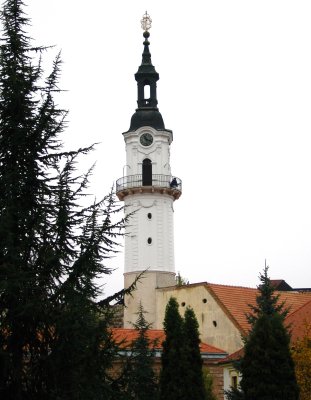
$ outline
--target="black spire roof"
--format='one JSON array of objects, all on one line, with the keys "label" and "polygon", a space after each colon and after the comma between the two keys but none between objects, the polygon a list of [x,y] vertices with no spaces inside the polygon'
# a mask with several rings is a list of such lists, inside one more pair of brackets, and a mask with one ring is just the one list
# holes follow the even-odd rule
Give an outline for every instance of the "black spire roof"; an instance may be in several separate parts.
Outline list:
[{"label": "black spire roof", "polygon": [[137,82],[138,90],[138,99],[137,101],[138,107],[133,115],[131,119],[130,130],[131,131],[135,130],[143,126],[149,126],[160,130],[165,129],[163,118],[157,107],[158,102],[156,90],[157,86],[156,83],[159,79],[159,75],[156,71],[154,66],[152,65],[151,56],[149,49],[150,44],[148,40],[150,34],[146,29],[143,34],[145,39],[143,43],[144,45],[144,50],[142,56],[142,62],[138,69],[137,73],[134,75]]}]

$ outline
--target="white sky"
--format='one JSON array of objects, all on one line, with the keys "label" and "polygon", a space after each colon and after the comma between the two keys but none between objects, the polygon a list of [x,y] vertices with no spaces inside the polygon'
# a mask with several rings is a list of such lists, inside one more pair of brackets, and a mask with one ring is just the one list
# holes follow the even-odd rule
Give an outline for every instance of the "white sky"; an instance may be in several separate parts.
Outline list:
[{"label": "white sky", "polygon": [[[26,0],[33,26],[30,31],[37,44],[57,46],[48,53],[47,60],[61,50],[64,63],[60,87],[69,91],[60,96],[60,105],[70,110],[68,128],[64,139],[70,147],[84,146],[94,142],[101,142],[92,156],[80,165],[84,170],[97,159],[97,166],[92,182],[92,192],[99,198],[106,194],[115,180],[122,176],[125,163],[125,150],[122,132],[128,130],[131,116],[136,109],[136,83],[133,77],[141,60],[143,38],[139,20],[147,9],[153,21],[150,38],[153,63],[160,75],[158,86],[159,107],[167,129],[173,129],[174,141],[171,147],[171,172],[183,180],[183,194],[175,204],[175,268],[192,283],[202,281],[255,287],[266,258],[272,279],[285,279],[292,287],[311,287],[311,49],[311,0],[194,0],[190,1],[134,0]],[[113,261],[118,270],[107,281],[106,294],[121,289],[123,284],[123,255]]]}]

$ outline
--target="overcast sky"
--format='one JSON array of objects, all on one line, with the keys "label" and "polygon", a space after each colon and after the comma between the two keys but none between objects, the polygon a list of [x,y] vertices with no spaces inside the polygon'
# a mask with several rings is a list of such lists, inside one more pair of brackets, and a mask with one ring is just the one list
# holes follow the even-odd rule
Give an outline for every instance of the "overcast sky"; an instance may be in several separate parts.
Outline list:
[{"label": "overcast sky", "polygon": [[[201,281],[255,287],[258,283],[258,275],[267,259],[272,279],[285,279],[292,287],[311,287],[311,76],[311,0],[213,0],[172,1],[130,0],[26,0],[32,21],[31,34],[37,44],[56,45],[45,57],[48,62],[61,49],[63,62],[61,87],[67,90],[59,99],[61,106],[70,110],[68,128],[63,139],[70,148],[100,142],[92,156],[80,163],[83,170],[97,160],[97,166],[92,181],[92,191],[98,198],[107,193],[115,180],[122,176],[125,163],[125,148],[122,133],[127,130],[136,105],[136,83],[133,77],[141,60],[143,38],[139,20],[147,9],[153,21],[150,38],[153,63],[160,75],[158,86],[159,107],[167,129],[173,129],[174,139],[171,148],[171,172],[183,180],[183,194],[175,204],[175,268],[192,283]],[[118,270],[107,281],[106,294],[123,287],[123,254],[113,261]]]}]

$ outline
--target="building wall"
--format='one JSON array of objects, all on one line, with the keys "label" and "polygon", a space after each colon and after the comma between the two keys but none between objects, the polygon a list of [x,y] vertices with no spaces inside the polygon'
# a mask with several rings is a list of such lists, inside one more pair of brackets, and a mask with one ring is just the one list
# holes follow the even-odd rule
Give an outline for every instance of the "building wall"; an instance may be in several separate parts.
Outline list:
[{"label": "building wall", "polygon": [[213,379],[213,392],[217,399],[218,400],[223,400],[224,398],[224,377],[223,370],[222,366],[220,366],[211,362],[204,362],[204,367],[207,367],[209,372],[211,375]]},{"label": "building wall", "polygon": [[[149,270],[150,271],[156,271],[175,272],[174,263],[174,242],[173,201],[173,197],[162,193],[143,193],[126,196],[124,200],[126,214],[131,214],[126,228],[125,241],[125,260],[124,273]],[[151,239],[151,243],[147,242]]]},{"label": "building wall", "polygon": [[175,288],[169,288],[157,289],[156,294],[156,320],[155,329],[163,329],[163,323],[166,305],[171,296],[176,298],[180,306],[180,311],[182,315],[187,306],[192,307],[196,315],[198,322],[202,341],[224,350],[230,354],[241,348],[243,344],[239,330],[229,318],[212,296],[205,284],[199,284],[197,285],[187,285]]},{"label": "building wall", "polygon": [[238,387],[240,383],[241,379],[241,375],[238,372],[233,366],[232,364],[227,364],[223,366],[223,387],[224,391],[228,390],[232,387]]},{"label": "building wall", "polygon": [[[207,368],[213,379],[213,391],[215,395],[217,400],[224,400],[224,393],[223,386],[224,388],[223,375],[223,371],[222,367],[217,365],[217,364],[210,360],[204,360],[204,367]],[[117,360],[113,363],[113,367],[110,371],[110,375],[113,379],[117,379],[122,373],[122,370],[124,365],[122,360]],[[154,359],[153,368],[155,373],[159,378],[161,370],[161,358],[157,357]]]},{"label": "building wall", "polygon": [[[152,324],[151,328],[155,329],[156,322],[157,318],[156,313],[156,288],[171,286],[175,284],[175,274],[168,272],[145,271],[140,279],[137,283],[137,289],[133,291],[130,295],[125,296],[124,319],[124,328],[133,328],[132,323],[136,322],[137,318],[137,313],[140,302],[146,312],[145,317],[148,322]],[[129,287],[134,281],[136,279],[137,273],[124,273],[124,288]]]},{"label": "building wall", "polygon": [[[161,131],[154,129],[149,126],[139,128],[135,131],[131,131],[124,133],[124,139],[126,143],[126,153],[127,175],[142,174],[142,165],[143,159],[147,158],[151,159],[152,163],[153,174],[171,175],[170,160],[170,145],[172,141],[172,132],[167,130]],[[151,146],[145,147],[140,145],[139,138],[145,133],[149,133],[153,135],[154,140]]]}]

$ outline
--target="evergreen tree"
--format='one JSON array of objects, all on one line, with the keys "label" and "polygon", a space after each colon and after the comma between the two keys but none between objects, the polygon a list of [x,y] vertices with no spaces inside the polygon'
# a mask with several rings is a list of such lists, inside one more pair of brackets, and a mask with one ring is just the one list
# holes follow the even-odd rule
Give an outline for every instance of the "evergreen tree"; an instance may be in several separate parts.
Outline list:
[{"label": "evergreen tree", "polygon": [[162,367],[160,378],[160,400],[180,400],[188,398],[184,390],[184,381],[188,372],[185,364],[184,347],[183,320],[179,313],[179,306],[175,298],[171,297],[166,307],[164,322],[164,329],[166,337],[165,341],[163,342]]},{"label": "evergreen tree", "polygon": [[251,329],[248,335],[245,339],[245,351],[244,356],[240,361],[240,371],[242,375],[241,385],[242,393],[231,393],[228,398],[243,398],[246,400],[294,400],[298,399],[298,389],[295,376],[294,365],[291,357],[289,345],[290,343],[290,336],[287,330],[284,326],[284,319],[287,313],[284,309],[284,304],[280,304],[269,279],[268,274],[268,267],[264,267],[264,273],[260,277],[259,293],[256,299],[257,305],[250,305],[252,312],[248,315],[248,319],[251,325]]},{"label": "evergreen tree", "polygon": [[166,338],[163,343],[162,368],[160,378],[160,400],[185,400],[190,398],[194,400],[214,400],[212,391],[206,392],[203,374],[203,364],[200,352],[199,325],[193,310],[190,308],[186,308],[184,319],[180,316],[178,303],[175,298],[171,297],[166,308],[164,323],[164,329]]},{"label": "evergreen tree", "polygon": [[192,308],[187,307],[184,316],[184,354],[187,366],[187,374],[185,377],[186,382],[184,384],[186,392],[188,392],[188,398],[195,400],[205,400],[206,396],[202,369],[203,365],[200,350],[199,325],[194,312]]},{"label": "evergreen tree", "polygon": [[146,399],[151,400],[156,400],[158,395],[158,386],[155,374],[153,368],[155,347],[157,343],[148,338],[147,333],[151,326],[151,324],[147,322],[144,316],[145,312],[141,303],[140,303],[137,315],[138,316],[136,321],[133,325],[137,332],[138,336],[131,345],[131,357],[129,357],[127,364],[126,379],[127,383],[126,387],[127,399],[144,400]]},{"label": "evergreen tree", "polygon": [[53,94],[58,91],[58,80],[61,61],[57,55],[50,75],[44,80],[41,64],[41,53],[46,49],[42,47],[33,48],[30,39],[25,32],[29,21],[23,11],[23,0],[5,0],[1,17],[3,35],[0,48],[0,286],[0,398],[8,400],[41,399],[111,399],[117,396],[111,391],[110,378],[106,371],[111,365],[114,349],[107,327],[110,315],[109,300],[122,299],[123,291],[105,300],[99,301],[100,287],[96,283],[98,278],[111,272],[104,261],[115,251],[116,238],[124,222],[111,223],[112,215],[117,209],[111,194],[101,201],[82,208],[79,201],[87,185],[91,170],[85,176],[76,177],[75,166],[79,155],[86,154],[92,150],[93,146],[75,151],[64,152],[59,135],[63,132],[67,113],[55,104]]},{"label": "evergreen tree", "polygon": [[175,277],[176,286],[188,285],[189,284],[189,280],[186,278],[181,276],[180,273],[181,272],[178,272]]}]

